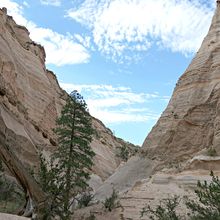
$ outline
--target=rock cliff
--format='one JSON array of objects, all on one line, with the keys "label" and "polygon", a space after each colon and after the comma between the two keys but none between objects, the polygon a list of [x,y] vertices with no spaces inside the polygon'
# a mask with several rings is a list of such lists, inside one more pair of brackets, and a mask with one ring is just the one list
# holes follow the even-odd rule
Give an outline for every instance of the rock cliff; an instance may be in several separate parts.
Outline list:
[{"label": "rock cliff", "polygon": [[[35,168],[38,163],[38,151],[43,150],[44,154],[48,155],[56,149],[56,138],[52,130],[55,126],[55,120],[59,115],[67,97],[67,93],[61,89],[53,72],[46,69],[45,64],[45,52],[43,47],[30,39],[28,30],[24,27],[16,24],[12,17],[7,15],[7,9],[0,9],[0,141],[1,149],[5,149],[5,153],[12,152],[21,162],[24,167],[30,167]],[[118,149],[126,145],[130,149],[136,148],[133,145],[115,137],[111,131],[105,127],[103,123],[93,117],[93,126],[97,132],[93,139],[92,147],[96,154],[94,161],[93,174],[90,184],[96,189],[107,177],[111,175],[122,161],[117,155]],[[18,172],[20,165],[12,164],[17,168],[13,168],[13,172]],[[6,157],[10,154],[3,154],[5,161],[11,161],[11,159]]]},{"label": "rock cliff", "polygon": [[[217,6],[210,29],[194,59],[179,80],[174,91],[171,99],[166,109],[146,139],[140,152],[126,163],[118,167],[121,161],[116,155],[117,148],[128,144],[123,141],[114,137],[111,132],[98,119],[93,119],[93,126],[97,129],[97,134],[93,140],[92,146],[96,154],[94,172],[90,183],[96,191],[95,199],[103,199],[111,194],[113,188],[119,191],[121,206],[112,213],[104,213],[101,205],[96,205],[75,213],[79,220],[93,212],[98,219],[140,219],[140,211],[147,204],[157,204],[159,200],[173,194],[181,195],[192,194],[191,190],[198,180],[209,179],[209,171],[213,170],[219,175],[220,151],[220,40],[220,4],[218,0]],[[18,26],[3,8],[0,12],[0,117],[0,146],[2,136],[6,146],[16,154],[25,166],[32,166],[37,164],[37,151],[42,148],[46,155],[56,148],[56,138],[53,133],[54,122],[65,102],[66,93],[60,88],[54,74],[44,68],[45,53],[43,48],[30,40],[28,31],[24,27]]]},{"label": "rock cliff", "polygon": [[[114,219],[140,219],[140,212],[142,208],[149,204],[159,204],[159,200],[169,197],[175,194],[180,196],[187,195],[193,196],[193,190],[198,180],[210,179],[210,169],[219,175],[220,149],[220,63],[220,1],[217,1],[217,7],[208,33],[202,43],[201,47],[184,73],[180,78],[177,83],[170,101],[167,107],[154,127],[146,138],[138,156],[130,159],[124,166],[119,168],[114,174],[107,179],[104,183],[96,192],[96,198],[103,199],[111,193],[113,186],[120,192],[120,198],[121,208],[115,210],[114,215]],[[100,210],[100,207],[96,207],[96,213],[97,219],[104,219],[103,214]],[[104,214],[106,220],[112,218]],[[146,215],[143,219],[149,219]]]},{"label": "rock cliff", "polygon": [[146,155],[168,162],[178,162],[187,160],[198,153],[199,151],[211,148],[220,153],[220,113],[219,109],[220,105],[220,33],[219,35],[220,27],[220,4],[218,1],[216,10],[212,21],[211,26],[207,35],[203,41],[201,47],[185,72],[178,81],[170,101],[166,109],[146,139],[143,145],[143,152]]}]

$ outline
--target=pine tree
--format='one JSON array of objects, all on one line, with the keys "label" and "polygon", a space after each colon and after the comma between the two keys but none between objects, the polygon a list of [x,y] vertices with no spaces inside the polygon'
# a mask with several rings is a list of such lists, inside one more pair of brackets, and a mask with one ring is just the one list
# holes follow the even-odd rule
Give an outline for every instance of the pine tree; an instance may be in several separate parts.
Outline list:
[{"label": "pine tree", "polygon": [[217,175],[216,177],[212,171],[211,173],[212,180],[209,184],[207,181],[202,182],[198,180],[197,187],[195,192],[197,199],[190,199],[187,197],[184,198],[185,204],[189,211],[188,216],[180,216],[177,211],[180,201],[178,197],[174,195],[174,198],[168,199],[164,201],[153,210],[150,206],[144,207],[141,213],[141,218],[144,214],[148,214],[149,218],[153,220],[179,220],[183,219],[196,220],[220,220],[220,181]]},{"label": "pine tree", "polygon": [[178,206],[180,201],[178,197],[176,196],[172,197],[174,198],[169,198],[162,201],[160,201],[160,205],[159,205],[154,209],[153,209],[148,205],[146,208],[145,206],[141,212],[141,217],[145,216],[144,215],[144,214],[148,214],[150,220],[179,220],[183,219],[176,213],[176,209]]},{"label": "pine tree", "polygon": [[44,207],[42,211],[43,216],[43,220],[52,220],[57,216],[62,216],[62,212],[62,211],[64,211],[59,208],[62,207],[62,196],[61,196],[63,192],[63,182],[59,175],[59,166],[57,162],[56,163],[52,157],[48,162],[44,157],[42,153],[41,152],[39,156],[40,162],[40,167],[38,175],[38,179],[37,181],[40,185],[47,196],[47,202],[46,207]]},{"label": "pine tree", "polygon": [[186,202],[187,207],[191,210],[190,215],[190,219],[195,220],[220,220],[220,181],[217,175],[216,177],[212,171],[211,173],[212,181],[208,184],[207,181],[202,182],[198,181],[197,185],[197,189],[195,190],[198,200],[189,200],[189,198]]},{"label": "pine tree", "polygon": [[92,159],[95,155],[90,146],[92,139],[93,130],[92,126],[91,117],[88,112],[86,103],[81,95],[77,91],[73,91],[68,98],[66,104],[63,109],[60,116],[57,121],[57,127],[54,132],[57,134],[59,143],[57,152],[54,155],[54,159],[58,161],[59,181],[62,183],[58,183],[62,189],[62,194],[60,200],[63,201],[62,206],[59,208],[62,210],[62,214],[61,219],[69,219],[71,214],[69,210],[73,200],[76,196],[76,195],[85,190],[87,186],[87,182],[89,178],[89,172],[93,164]]}]

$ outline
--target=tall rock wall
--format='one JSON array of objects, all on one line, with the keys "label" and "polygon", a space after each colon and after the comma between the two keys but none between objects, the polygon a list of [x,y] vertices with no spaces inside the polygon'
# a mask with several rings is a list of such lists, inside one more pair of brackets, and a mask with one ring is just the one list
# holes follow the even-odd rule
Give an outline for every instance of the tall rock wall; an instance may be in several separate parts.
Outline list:
[{"label": "tall rock wall", "polygon": [[[7,15],[7,9],[0,9],[0,137],[3,137],[4,143],[9,149],[15,153],[25,166],[36,166],[38,161],[37,152],[42,149],[47,156],[56,149],[56,138],[52,130],[55,126],[55,120],[59,115],[64,104],[67,96],[66,92],[61,89],[54,74],[45,68],[45,52],[43,47],[34,42],[30,39],[28,30],[24,27],[16,24],[12,17]],[[110,130],[105,127],[99,120],[93,118],[93,125],[98,134],[93,138],[92,147],[96,154],[94,161],[95,164],[93,168],[94,173],[92,183],[95,188],[104,180],[113,173],[122,160],[116,156],[117,149],[125,145],[132,148],[134,146],[115,137]]]},{"label": "tall rock wall", "polygon": [[[216,9],[209,32],[203,41],[201,47],[185,72],[178,81],[169,104],[154,127],[145,140],[139,155],[130,159],[124,166],[119,168],[114,174],[107,179],[104,183],[96,192],[96,198],[103,199],[110,195],[114,186],[120,193],[120,208],[115,209],[111,216],[103,212],[101,207],[95,206],[88,210],[82,210],[95,215],[96,219],[112,219],[113,215],[115,220],[124,219],[131,219],[135,220],[142,219],[150,220],[148,214],[140,218],[141,210],[149,205],[152,207],[159,205],[161,200],[172,197],[175,195],[182,197],[188,195],[191,199],[196,197],[194,191],[198,180],[203,181],[205,180],[210,181],[210,170],[213,170],[215,174],[219,176],[220,172],[219,164],[220,162],[220,1],[218,0]],[[179,212],[187,218],[187,210],[182,202],[179,206]],[[82,215],[79,210],[79,220]]]},{"label": "tall rock wall", "polygon": [[152,158],[156,158],[168,162],[174,161],[178,162],[187,160],[200,151],[207,148],[214,147],[220,154],[220,70],[220,6],[218,2],[217,7],[210,29],[201,46],[198,52],[185,72],[178,81],[170,101],[166,109],[146,139],[143,145],[143,153]]},{"label": "tall rock wall", "polygon": [[[113,175],[109,177],[101,187],[97,190],[96,194],[97,198],[103,199],[109,195],[113,186],[121,192],[124,192],[132,188],[137,183],[141,183],[143,179],[148,179],[158,171],[175,173],[192,170],[205,170],[207,174],[211,170],[219,171],[219,167],[220,153],[220,4],[218,0],[216,11],[209,31],[196,55],[183,75],[179,79],[175,88],[171,99],[167,107],[154,127],[145,140],[138,156],[131,159]],[[209,154],[210,151],[217,153],[212,158]],[[139,168],[136,166],[142,166]]]}]

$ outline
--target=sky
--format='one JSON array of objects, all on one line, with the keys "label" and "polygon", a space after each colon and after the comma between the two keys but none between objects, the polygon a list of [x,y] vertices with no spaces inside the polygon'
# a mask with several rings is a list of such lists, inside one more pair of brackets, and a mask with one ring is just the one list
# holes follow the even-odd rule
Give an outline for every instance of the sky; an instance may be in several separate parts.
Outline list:
[{"label": "sky", "polygon": [[115,135],[140,146],[165,109],[178,79],[183,73],[191,61],[208,31],[216,5],[215,0],[24,0],[0,0],[0,7],[7,7],[9,15],[13,17],[18,24],[26,26],[30,32],[30,37],[36,42],[44,46],[46,53],[46,66],[55,73],[62,88],[69,92],[76,89],[82,94],[88,106],[91,115],[99,119],[112,130]]}]

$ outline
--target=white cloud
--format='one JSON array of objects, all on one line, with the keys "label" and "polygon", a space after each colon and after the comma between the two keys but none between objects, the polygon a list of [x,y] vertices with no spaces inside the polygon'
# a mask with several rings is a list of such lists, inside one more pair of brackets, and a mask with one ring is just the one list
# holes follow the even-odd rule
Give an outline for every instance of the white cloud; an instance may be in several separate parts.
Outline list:
[{"label": "white cloud", "polygon": [[93,34],[93,39],[99,50],[103,53],[110,56],[114,59],[120,60],[121,56],[130,58],[131,52],[145,52],[154,44],[161,46],[159,47],[167,48],[175,52],[180,52],[184,54],[194,53],[199,47],[209,27],[215,4],[215,0],[211,0],[208,4],[200,0],[120,0],[86,0],[78,7],[72,8],[67,12],[67,16],[84,25],[91,29]]},{"label": "white cloud", "polygon": [[[89,52],[86,48],[82,43],[84,38],[82,36],[81,42],[75,37],[69,34],[63,35],[56,32],[50,29],[38,27],[36,24],[26,19],[23,14],[23,7],[15,2],[8,0],[0,0],[0,7],[6,7],[8,10],[8,14],[12,15],[15,20],[18,24],[26,26],[30,32],[30,37],[35,41],[43,45],[45,49],[46,53],[46,63],[55,65],[59,66],[69,64],[75,64],[88,62],[90,58]],[[85,44],[89,44],[89,39],[85,39]]]},{"label": "white cloud", "polygon": [[64,35],[60,34],[51,30],[51,29],[42,28],[38,27],[32,23],[28,23],[27,27],[30,31],[30,37],[37,42],[41,43],[45,48],[47,56],[46,61],[47,63],[51,63],[60,66],[68,64],[75,64],[88,62],[90,56],[88,52],[84,46],[74,40],[73,36],[69,35],[70,34]]},{"label": "white cloud", "polygon": [[132,91],[131,88],[121,86],[115,87],[111,85],[79,85],[64,83],[60,83],[61,87],[65,89],[68,93],[74,90],[78,90],[83,95],[88,105],[90,112],[94,117],[98,118],[105,123],[108,124],[127,122],[145,122],[151,120],[156,120],[160,116],[156,113],[152,112],[149,108],[145,107],[149,101],[157,100],[164,100],[168,97],[162,97],[155,93],[151,94],[145,93],[137,93]]},{"label": "white cloud", "polygon": [[23,5],[26,7],[30,7],[30,5],[25,1],[23,1]]},{"label": "white cloud", "polygon": [[0,3],[0,7],[5,7],[7,8],[7,12],[10,16],[11,14],[15,20],[18,24],[25,25],[27,24],[27,20],[24,18],[23,13],[23,9],[22,5],[20,5],[17,3],[10,0],[1,0]]},{"label": "white cloud", "polygon": [[49,5],[56,6],[60,6],[61,4],[61,0],[40,0],[40,2],[44,5]]}]

